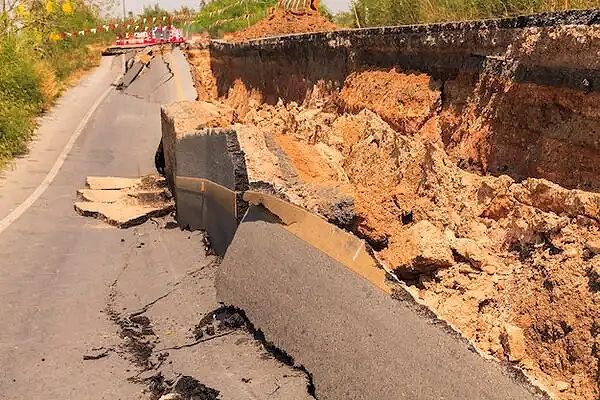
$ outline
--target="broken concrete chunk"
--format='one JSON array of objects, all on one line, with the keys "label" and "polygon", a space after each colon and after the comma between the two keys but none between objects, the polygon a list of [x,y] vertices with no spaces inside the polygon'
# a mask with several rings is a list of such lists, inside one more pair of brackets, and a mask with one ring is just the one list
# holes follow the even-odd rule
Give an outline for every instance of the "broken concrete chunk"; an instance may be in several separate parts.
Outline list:
[{"label": "broken concrete chunk", "polygon": [[[157,176],[149,176],[141,178],[114,178],[88,177],[87,182],[96,189],[82,189],[77,192],[84,201],[79,201],[74,204],[74,208],[79,214],[97,218],[117,227],[124,228],[140,224],[152,217],[164,216],[173,211],[174,205],[171,196],[166,187],[166,182],[164,178]],[[105,189],[97,189],[101,187]]]},{"label": "broken concrete chunk", "polygon": [[202,101],[181,101],[162,106],[163,122],[170,122],[174,130],[175,135],[178,137],[184,134],[188,134],[205,128],[228,127],[232,124],[234,117],[234,113],[233,109],[224,104]]},{"label": "broken concrete chunk", "polygon": [[506,357],[512,362],[517,362],[523,359],[526,354],[526,347],[524,334],[522,329],[509,323],[505,323],[503,331],[500,338]]},{"label": "broken concrete chunk", "polygon": [[165,168],[164,172],[170,184],[172,192],[174,192],[174,181],[177,168],[177,161],[175,157],[175,148],[177,143],[182,139],[188,136],[194,135],[206,128],[230,127],[234,119],[234,110],[223,104],[200,101],[182,101],[161,106],[161,117],[162,145],[165,161]]},{"label": "broken concrete chunk", "polygon": [[79,202],[76,202],[74,206],[76,211],[83,216],[94,217],[102,220],[112,225],[122,228],[126,228],[141,224],[151,218],[164,216],[171,212],[174,208],[172,204],[167,206],[151,206],[147,207],[134,205],[126,205],[118,203]]},{"label": "broken concrete chunk", "polygon": [[91,202],[110,203],[121,201],[126,197],[126,193],[120,190],[108,190],[86,189],[80,189],[77,193],[83,200]]},{"label": "broken concrete chunk", "polygon": [[160,397],[159,400],[182,400],[184,399],[183,396],[177,393],[168,393],[170,394],[166,394]]},{"label": "broken concrete chunk", "polygon": [[404,260],[397,268],[397,273],[401,276],[407,277],[414,276],[424,273],[430,273],[438,269],[450,267],[454,262],[453,255],[447,240],[442,231],[428,221],[420,221],[406,231],[400,238],[397,243],[405,249]]},{"label": "broken concrete chunk", "polygon": [[98,190],[116,190],[130,188],[134,186],[142,184],[141,178],[133,178],[111,177],[93,177],[91,176],[86,178],[86,183],[89,189]]}]

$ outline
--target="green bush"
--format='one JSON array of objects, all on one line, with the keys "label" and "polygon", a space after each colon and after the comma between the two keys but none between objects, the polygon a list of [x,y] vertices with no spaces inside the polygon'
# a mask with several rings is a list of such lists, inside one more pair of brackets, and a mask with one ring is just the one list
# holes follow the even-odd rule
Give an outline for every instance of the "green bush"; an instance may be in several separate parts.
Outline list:
[{"label": "green bush", "polygon": [[276,6],[278,2],[277,0],[214,0],[203,7],[197,16],[193,28],[194,31],[207,31],[213,36],[220,36],[224,33],[238,31],[258,22],[266,16],[269,8]]},{"label": "green bush", "polygon": [[[424,23],[447,21],[457,21],[471,19],[493,18],[506,17],[548,11],[555,11],[571,9],[596,8],[600,6],[600,0],[452,0],[355,0],[355,10],[361,26],[373,26]],[[356,26],[355,20],[352,26]],[[349,16],[345,16],[347,21]]]},{"label": "green bush", "polygon": [[0,39],[0,100],[29,105],[33,110],[39,110],[44,101],[40,88],[40,79],[35,67],[35,53],[28,48],[27,44],[19,40],[13,35],[8,35]]},{"label": "green bush", "polygon": [[8,159],[25,152],[27,140],[31,137],[34,126],[34,118],[42,109],[44,102],[44,98],[41,88],[41,78],[36,69],[35,55],[28,46],[13,35],[6,35],[0,39],[0,166]]},{"label": "green bush", "polygon": [[13,102],[0,98],[0,166],[8,160],[18,155],[26,153],[27,147],[27,142],[30,138],[33,132],[34,126],[34,118],[37,113],[25,104]]},{"label": "green bush", "polygon": [[27,142],[32,136],[35,126],[35,117],[49,105],[75,72],[96,65],[99,58],[99,46],[96,51],[89,49],[95,44],[112,40],[113,33],[105,33],[69,38],[57,41],[51,39],[51,34],[61,32],[73,32],[97,26],[100,22],[94,11],[81,0],[71,0],[72,12],[66,13],[56,5],[52,11],[48,11],[43,2],[34,0],[25,14],[18,16],[16,20],[8,20],[8,14],[1,15],[0,22],[0,167],[9,159],[27,151]]}]

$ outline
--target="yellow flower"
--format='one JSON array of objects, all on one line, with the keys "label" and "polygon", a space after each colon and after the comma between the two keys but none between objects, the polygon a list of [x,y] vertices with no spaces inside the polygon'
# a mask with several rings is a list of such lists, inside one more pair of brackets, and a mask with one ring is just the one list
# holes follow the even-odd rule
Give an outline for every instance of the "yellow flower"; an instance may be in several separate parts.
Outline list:
[{"label": "yellow flower", "polygon": [[54,42],[58,41],[59,39],[60,41],[61,36],[59,34],[55,33],[51,33],[49,36],[49,39]]},{"label": "yellow flower", "polygon": [[25,8],[22,4],[19,4],[16,8],[16,10],[15,11],[18,16],[22,17],[26,16],[27,12]]},{"label": "yellow flower", "polygon": [[54,9],[54,4],[52,0],[48,0],[46,3],[46,9],[47,13],[52,13]]},{"label": "yellow flower", "polygon": [[73,13],[73,9],[71,4],[69,0],[66,0],[62,5],[62,11],[66,14],[71,14]]}]

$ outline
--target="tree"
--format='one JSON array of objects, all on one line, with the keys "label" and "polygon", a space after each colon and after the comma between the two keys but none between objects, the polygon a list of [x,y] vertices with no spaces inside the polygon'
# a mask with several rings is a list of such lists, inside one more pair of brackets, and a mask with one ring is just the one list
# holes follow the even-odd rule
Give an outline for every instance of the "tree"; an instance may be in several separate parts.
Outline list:
[{"label": "tree", "polygon": [[169,16],[170,14],[167,10],[160,7],[158,3],[156,3],[152,6],[146,6],[143,8],[142,17],[147,18]]}]

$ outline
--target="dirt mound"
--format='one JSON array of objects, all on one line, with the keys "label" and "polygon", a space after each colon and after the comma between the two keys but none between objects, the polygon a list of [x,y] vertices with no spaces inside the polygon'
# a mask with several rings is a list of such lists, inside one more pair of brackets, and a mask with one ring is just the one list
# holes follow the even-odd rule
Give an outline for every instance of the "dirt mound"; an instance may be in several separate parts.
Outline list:
[{"label": "dirt mound", "polygon": [[241,31],[239,31],[225,37],[228,41],[239,42],[254,39],[279,35],[312,32],[331,31],[337,29],[336,25],[319,14],[319,13],[307,11],[286,11],[279,9],[271,13],[263,20]]},{"label": "dirt mound", "polygon": [[545,179],[530,178],[519,182],[507,175],[487,176],[465,170],[447,153],[442,129],[448,118],[448,109],[441,106],[441,87],[427,75],[392,71],[365,72],[351,75],[337,97],[308,101],[302,105],[294,103],[262,104],[238,82],[233,92],[239,122],[259,128],[252,130],[286,156],[278,158],[290,163],[293,177],[280,186],[292,201],[327,218],[320,208],[311,206],[324,191],[314,191],[314,186],[340,188],[350,195],[344,226],[369,242],[379,257],[407,283],[414,294],[471,340],[481,352],[522,368],[558,398],[567,400],[594,399],[599,395],[600,297],[600,194],[564,188]]},{"label": "dirt mound", "polygon": [[368,109],[376,113],[394,128],[404,132],[411,133],[417,132],[430,117],[434,115],[441,104],[440,90],[441,84],[425,74],[406,74],[400,73],[395,70],[389,71],[368,71],[352,74],[347,78],[339,96],[339,103],[343,111],[357,113],[364,109]]}]

